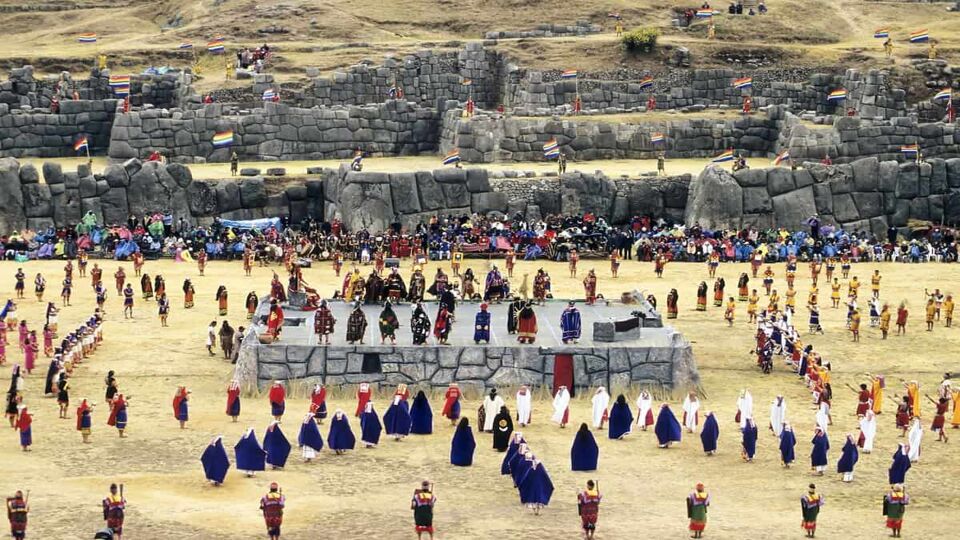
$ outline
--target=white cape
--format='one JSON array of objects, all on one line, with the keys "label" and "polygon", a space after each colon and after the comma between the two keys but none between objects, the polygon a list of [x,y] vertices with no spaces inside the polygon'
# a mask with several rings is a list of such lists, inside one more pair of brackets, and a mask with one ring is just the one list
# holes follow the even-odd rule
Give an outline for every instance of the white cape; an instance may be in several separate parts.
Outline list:
[{"label": "white cape", "polygon": [[553,407],[554,411],[551,419],[553,422],[560,423],[563,421],[564,414],[568,407],[570,402],[570,396],[569,391],[565,388],[561,388],[556,395],[553,402]]},{"label": "white cape", "polygon": [[643,427],[645,424],[648,412],[652,409],[652,397],[648,394],[641,393],[636,402],[638,408],[637,425]]},{"label": "white cape", "polygon": [[908,455],[911,462],[915,462],[919,461],[923,431],[920,419],[915,417],[908,434]]},{"label": "white cape", "polygon": [[753,401],[752,396],[749,391],[744,391],[743,395],[737,399],[737,406],[740,413],[740,429],[746,428],[747,420],[753,417]]},{"label": "white cape", "polygon": [[684,424],[684,428],[692,432],[696,431],[698,422],[697,415],[700,405],[699,400],[691,400],[689,394],[685,399],[682,408],[684,414],[683,418]]},{"label": "white cape", "polygon": [[517,420],[520,425],[526,425],[530,424],[532,409],[532,397],[531,390],[528,389],[526,394],[517,393],[516,400]]},{"label": "white cape", "polygon": [[864,438],[862,449],[867,453],[872,452],[874,440],[876,435],[877,427],[876,415],[872,411],[868,411],[866,415],[859,420],[860,429]]},{"label": "white cape", "polygon": [[489,395],[484,398],[483,405],[485,415],[483,431],[489,432],[493,430],[494,417],[499,414],[501,409],[505,404],[503,399],[499,396],[497,396],[492,400]]},{"label": "white cape", "polygon": [[600,387],[591,399],[592,403],[592,424],[594,428],[600,428],[610,400],[610,396],[604,388]]},{"label": "white cape", "polygon": [[779,437],[783,430],[783,425],[787,420],[786,414],[787,408],[787,403],[785,397],[779,396],[773,401],[770,408],[770,426],[775,436]]},{"label": "white cape", "polygon": [[829,417],[829,406],[823,401],[816,413],[815,418],[816,426],[820,428],[825,434],[828,433]]}]

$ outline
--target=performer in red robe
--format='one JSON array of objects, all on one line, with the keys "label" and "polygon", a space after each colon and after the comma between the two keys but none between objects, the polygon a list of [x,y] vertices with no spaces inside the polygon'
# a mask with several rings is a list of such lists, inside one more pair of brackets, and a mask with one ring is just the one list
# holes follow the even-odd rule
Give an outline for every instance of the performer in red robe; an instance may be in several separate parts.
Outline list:
[{"label": "performer in red robe", "polygon": [[326,399],[326,389],[324,385],[316,384],[311,392],[311,400],[310,411],[318,422],[323,420],[327,416]]},{"label": "performer in red robe", "polygon": [[525,344],[531,344],[535,342],[537,334],[537,318],[532,306],[532,302],[527,302],[519,312],[518,317],[518,342]]},{"label": "performer in red robe", "polygon": [[271,336],[275,342],[278,339],[283,325],[284,313],[282,309],[279,305],[276,299],[271,301],[270,312],[267,323],[267,334]]},{"label": "performer in red robe", "polygon": [[358,388],[356,396],[358,401],[357,407],[354,416],[359,417],[364,410],[366,405],[370,400],[372,396],[372,391],[369,383],[361,383]]},{"label": "performer in red robe", "polygon": [[450,383],[449,387],[445,394],[445,400],[441,415],[451,420],[452,425],[455,425],[460,416],[460,405],[461,391],[457,383]]},{"label": "performer in red robe", "polygon": [[227,390],[227,397],[226,414],[231,417],[233,422],[237,422],[238,417],[240,413],[240,394],[241,388],[238,380],[233,380]]},{"label": "performer in red robe", "polygon": [[269,391],[269,399],[271,406],[271,414],[278,423],[282,418],[285,408],[285,389],[283,385],[280,381],[275,381]]}]

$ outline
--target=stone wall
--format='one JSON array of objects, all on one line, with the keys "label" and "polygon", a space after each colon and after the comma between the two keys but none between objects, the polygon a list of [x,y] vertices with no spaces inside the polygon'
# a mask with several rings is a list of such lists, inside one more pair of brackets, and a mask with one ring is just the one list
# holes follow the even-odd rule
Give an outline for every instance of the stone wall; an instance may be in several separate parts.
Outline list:
[{"label": "stone wall", "polygon": [[[722,120],[702,118],[686,119],[678,115],[677,120],[628,123],[604,121],[587,116],[535,118],[479,114],[469,119],[463,119],[459,108],[444,113],[440,147],[443,153],[454,147],[459,148],[461,159],[467,162],[484,163],[500,161],[544,161],[542,145],[554,138],[569,159],[579,161],[606,159],[654,159],[660,151],[665,151],[668,158],[712,157],[731,147],[749,156],[767,156],[776,151],[781,123],[787,117],[782,114],[756,115]],[[650,138],[655,131],[665,135],[666,142],[655,146]]]},{"label": "stone wall", "polygon": [[750,169],[732,174],[718,167],[709,167],[690,183],[685,219],[688,226],[697,223],[707,228],[776,227],[798,228],[810,216],[818,214],[825,224],[836,224],[848,230],[867,231],[885,238],[888,226],[905,228],[909,219],[925,220],[952,225],[960,224],[960,158],[946,160],[935,158],[919,165],[913,162],[880,161],[876,158],[865,158],[846,164],[827,166],[809,163],[802,169],[792,171],[788,168]]},{"label": "stone wall", "polygon": [[[163,149],[169,158],[184,162],[229,161],[232,151],[245,160],[291,160],[351,158],[358,147],[369,155],[408,155],[437,152],[439,120],[434,109],[423,108],[404,100],[391,100],[384,103],[365,105],[305,109],[272,102],[261,103],[263,107],[242,113],[215,103],[193,110],[148,109],[118,116],[111,132],[109,156],[116,159],[146,158],[153,149]],[[229,147],[214,148],[212,141],[215,132],[233,130],[234,144]]]},{"label": "stone wall", "polygon": [[[366,63],[354,66],[345,71],[335,72],[331,78],[314,78],[312,86],[295,98],[298,104],[307,107],[318,105],[351,105],[383,102],[389,95],[390,89],[396,84],[403,89],[405,99],[424,106],[434,105],[437,101],[451,99],[465,102],[471,95],[480,106],[494,108],[498,102],[498,81],[501,57],[494,51],[484,48],[480,42],[470,42],[462,50],[448,52],[420,51],[400,59],[388,57],[381,66],[373,66]],[[464,80],[472,81],[471,85],[463,85]]]},{"label": "stone wall", "polygon": [[76,156],[77,152],[73,148],[73,144],[82,134],[87,136],[91,154],[105,151],[110,143],[110,131],[115,116],[116,100],[84,101],[62,101],[59,114],[51,114],[48,109],[34,109],[30,107],[9,108],[7,104],[0,104],[0,155],[15,157],[61,157]]},{"label": "stone wall", "polygon": [[[308,384],[317,383],[334,386],[366,382],[390,386],[403,384],[445,388],[451,381],[473,389],[526,385],[535,387],[552,385],[554,359],[556,354],[573,354],[575,386],[582,388],[602,385],[612,389],[621,389],[633,384],[679,390],[696,387],[700,381],[690,344],[674,331],[667,347],[565,347],[554,349],[543,347],[503,347],[481,346],[462,347],[340,346],[260,345],[252,332],[245,340],[239,355],[237,372],[242,384],[266,388],[274,381],[302,380]],[[364,355],[376,355],[381,367],[380,372],[362,373]]]},{"label": "stone wall", "polygon": [[585,20],[578,20],[574,25],[542,24],[532,30],[510,31],[488,31],[484,33],[484,39],[488,40],[507,39],[553,37],[576,36],[583,36],[588,34],[599,33],[603,30],[602,26]]}]

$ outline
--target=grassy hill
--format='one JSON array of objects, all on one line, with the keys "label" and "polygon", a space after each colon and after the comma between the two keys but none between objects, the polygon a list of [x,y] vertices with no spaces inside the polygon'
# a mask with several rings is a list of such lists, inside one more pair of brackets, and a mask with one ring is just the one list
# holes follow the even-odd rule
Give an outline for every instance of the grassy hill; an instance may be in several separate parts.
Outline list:
[{"label": "grassy hill", "polygon": [[[956,58],[960,43],[955,31],[960,15],[944,11],[947,4],[809,0],[769,0],[769,15],[731,17],[724,13],[715,17],[717,39],[706,40],[706,22],[698,21],[688,30],[671,26],[676,8],[696,7],[698,2],[659,0],[590,0],[561,4],[540,0],[410,0],[394,3],[377,0],[288,0],[282,1],[220,0],[39,1],[28,5],[17,0],[0,0],[0,23],[8,35],[0,45],[0,67],[8,68],[31,62],[40,72],[87,71],[98,51],[109,54],[112,66],[121,65],[134,70],[150,65],[187,66],[192,60],[191,53],[175,49],[181,42],[190,41],[202,58],[206,42],[218,33],[227,38],[228,49],[268,42],[277,48],[275,71],[288,80],[302,76],[304,66],[317,66],[324,72],[368,59],[461,41],[480,39],[487,30],[530,30],[543,23],[572,24],[578,19],[604,24],[604,33],[575,38],[501,40],[499,47],[528,67],[599,69],[662,63],[663,56],[631,57],[621,50],[608,12],[621,12],[627,29],[649,25],[660,29],[662,52],[679,45],[691,50],[696,67],[724,65],[729,57],[744,53],[764,55],[785,66],[798,65],[860,67],[889,64],[881,52],[881,41],[871,37],[875,28],[888,25],[895,40],[897,61],[926,55],[927,45],[909,45],[906,34],[925,27],[940,44],[941,57]],[[207,59],[208,84],[221,84],[223,59]],[[97,44],[78,44],[76,36],[83,32],[96,32],[100,37]],[[271,27],[281,27],[286,33],[262,33]],[[362,44],[351,48],[334,48],[345,43]],[[713,5],[725,11],[726,3]]]}]

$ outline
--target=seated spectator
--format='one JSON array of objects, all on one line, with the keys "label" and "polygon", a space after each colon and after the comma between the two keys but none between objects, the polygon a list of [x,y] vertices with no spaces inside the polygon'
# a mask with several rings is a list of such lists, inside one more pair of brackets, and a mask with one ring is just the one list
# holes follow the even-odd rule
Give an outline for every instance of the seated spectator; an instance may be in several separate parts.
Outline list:
[{"label": "seated spectator", "polygon": [[764,0],[759,0],[758,9],[759,14],[762,15],[767,13],[767,8],[765,4]]}]

